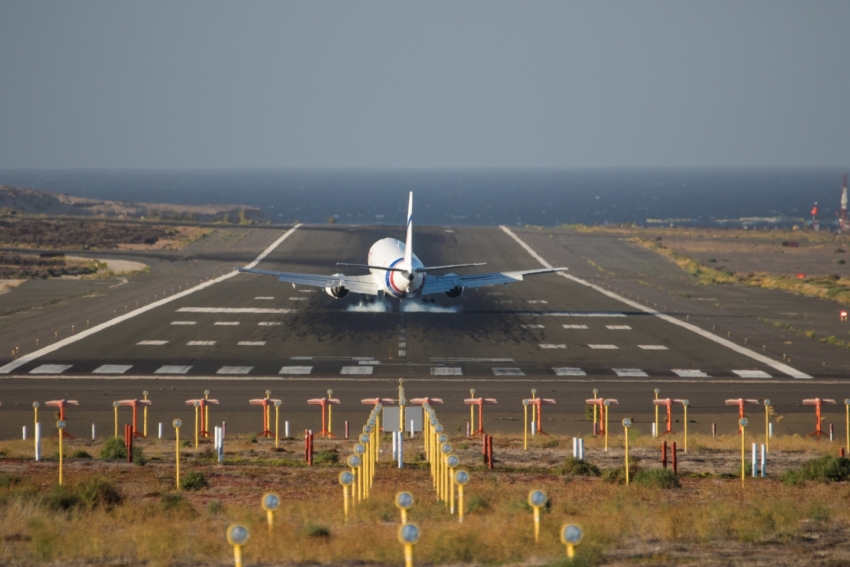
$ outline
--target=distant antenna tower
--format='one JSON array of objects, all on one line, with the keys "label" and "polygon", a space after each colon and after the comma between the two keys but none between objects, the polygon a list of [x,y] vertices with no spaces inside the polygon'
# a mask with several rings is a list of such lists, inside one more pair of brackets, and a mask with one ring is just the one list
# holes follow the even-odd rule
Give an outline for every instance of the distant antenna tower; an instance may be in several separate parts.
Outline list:
[{"label": "distant antenna tower", "polygon": [[848,229],[847,218],[848,195],[847,186],[847,173],[845,173],[843,179],[843,185],[842,194],[840,202],[839,225],[840,230],[844,231]]}]

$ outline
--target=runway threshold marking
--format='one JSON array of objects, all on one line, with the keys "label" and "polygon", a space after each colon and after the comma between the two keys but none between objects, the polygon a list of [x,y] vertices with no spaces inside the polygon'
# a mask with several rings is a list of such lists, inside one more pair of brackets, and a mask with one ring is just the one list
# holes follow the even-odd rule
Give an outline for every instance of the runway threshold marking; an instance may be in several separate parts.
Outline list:
[{"label": "runway threshold marking", "polygon": [[[709,332],[695,325],[677,319],[673,317],[648,308],[643,305],[577,277],[563,272],[557,272],[560,276],[595,290],[605,295],[641,311],[673,324],[689,330],[705,338],[773,368],[793,378],[800,379],[813,379],[810,375],[744,347]],[[546,268],[554,268],[551,264],[538,254],[525,242],[504,225],[499,228],[518,243],[521,247]]]},{"label": "runway threshold marking", "polygon": [[580,368],[568,367],[555,367],[551,369],[553,370],[557,376],[586,376],[586,372]]},{"label": "runway threshold marking", "polygon": [[707,377],[711,377],[707,374],[699,370],[687,369],[672,369],[672,372],[676,374],[680,377],[690,378]]},{"label": "runway threshold marking", "polygon": [[133,365],[118,365],[106,364],[99,367],[92,371],[95,374],[123,374],[127,372]]},{"label": "runway threshold marking", "polygon": [[43,364],[31,370],[29,374],[60,374],[66,370],[70,369],[72,365],[47,364]]},{"label": "runway threshold marking", "polygon": [[430,370],[430,374],[433,376],[459,376],[463,375],[462,368],[458,367],[432,367]]},{"label": "runway threshold marking", "polygon": [[[0,374],[8,374],[14,370],[45,355],[86,338],[102,330],[106,329],[156,308],[231,278],[241,273],[233,271],[188,289],[129,312],[47,346],[8,363],[0,368]],[[258,264],[302,225],[298,224],[285,233],[261,253],[246,267],[253,268]]]},{"label": "runway threshold marking", "polygon": [[525,376],[524,372],[519,368],[513,367],[511,368],[507,367],[495,367],[491,370],[495,376]]}]

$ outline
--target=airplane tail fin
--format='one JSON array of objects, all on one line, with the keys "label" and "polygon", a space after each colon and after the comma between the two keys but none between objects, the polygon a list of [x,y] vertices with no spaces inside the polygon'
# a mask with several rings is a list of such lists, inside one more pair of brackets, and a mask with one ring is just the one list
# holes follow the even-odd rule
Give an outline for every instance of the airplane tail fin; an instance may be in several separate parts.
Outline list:
[{"label": "airplane tail fin", "polygon": [[407,220],[407,228],[405,247],[404,263],[408,270],[412,267],[412,236],[413,230],[412,219],[413,197],[413,193],[410,191],[409,198],[409,204]]}]

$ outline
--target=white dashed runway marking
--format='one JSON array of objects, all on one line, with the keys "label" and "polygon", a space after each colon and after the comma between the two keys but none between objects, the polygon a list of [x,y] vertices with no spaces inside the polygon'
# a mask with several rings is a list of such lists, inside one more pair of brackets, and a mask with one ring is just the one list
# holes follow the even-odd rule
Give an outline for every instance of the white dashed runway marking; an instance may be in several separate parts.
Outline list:
[{"label": "white dashed runway marking", "polygon": [[710,377],[709,375],[699,370],[685,369],[672,369],[672,372],[676,374],[681,377],[688,378]]},{"label": "white dashed runway marking", "polygon": [[376,360],[359,360],[358,363],[360,365],[380,365],[381,363],[380,361]]},{"label": "white dashed runway marking", "polygon": [[611,312],[575,312],[553,311],[549,311],[547,312],[540,312],[528,313],[530,314],[544,316],[571,317],[626,317],[625,313]]},{"label": "white dashed runway marking", "polygon": [[217,372],[217,374],[222,375],[246,375],[252,370],[253,366],[222,366]]},{"label": "white dashed runway marking", "polygon": [[236,321],[218,321],[213,324],[216,326],[236,326],[240,324],[240,322]]},{"label": "white dashed runway marking", "polygon": [[123,374],[129,370],[133,365],[103,365],[93,370],[93,374]]},{"label": "white dashed runway marking", "polygon": [[645,350],[669,350],[667,346],[661,345],[638,345],[638,348]]},{"label": "white dashed runway marking", "polygon": [[493,374],[497,376],[523,376],[525,375],[521,369],[513,367],[515,368],[492,368]]},{"label": "white dashed runway marking", "polygon": [[528,303],[531,304],[548,304],[548,301],[546,300],[528,300]]},{"label": "white dashed runway marking", "polygon": [[406,348],[406,342],[399,342],[399,348]]},{"label": "white dashed runway marking", "polygon": [[257,300],[274,300],[274,296],[258,296],[253,299]]},{"label": "white dashed runway marking", "polygon": [[580,368],[564,367],[556,367],[552,369],[556,375],[561,376],[586,376],[586,372]]},{"label": "white dashed runway marking", "polygon": [[433,367],[429,370],[432,376],[460,376],[463,374],[461,367]]},{"label": "white dashed runway marking", "polygon": [[373,366],[343,366],[341,370],[341,375],[371,375],[373,372]]},{"label": "white dashed runway marking", "polygon": [[195,321],[186,321],[180,320],[182,321],[173,321],[172,320],[171,325],[195,325],[198,323]]},{"label": "white dashed runway marking", "polygon": [[496,363],[513,362],[513,358],[466,358],[462,357],[456,358],[452,358],[432,357],[429,359],[433,362],[491,362]]},{"label": "white dashed runway marking", "polygon": [[278,326],[282,324],[281,322],[268,321],[264,321],[262,322],[258,322],[258,326]]},{"label": "white dashed runway marking", "polygon": [[631,330],[631,327],[627,325],[606,325],[606,329],[613,330]]},{"label": "white dashed runway marking", "polygon": [[28,373],[33,374],[59,374],[72,367],[72,365],[44,364],[33,369]]},{"label": "white dashed runway marking", "polygon": [[646,377],[648,376],[645,372],[640,369],[619,369],[615,368],[611,370],[613,370],[618,376],[623,377]]},{"label": "white dashed runway marking", "polygon": [[401,349],[403,350],[398,350],[398,356],[401,357],[406,357],[406,350]]},{"label": "white dashed runway marking", "polygon": [[574,324],[562,324],[563,328],[567,329],[584,330],[588,329],[588,325]]},{"label": "white dashed runway marking", "polygon": [[567,348],[565,344],[549,344],[543,343],[545,344],[539,344],[539,348],[544,349],[565,349]]},{"label": "white dashed runway marking", "polygon": [[173,365],[164,365],[155,371],[155,374],[186,374],[193,367],[189,365],[185,366]]},{"label": "white dashed runway marking", "polygon": [[292,313],[295,311],[291,309],[252,308],[196,307],[184,307],[177,309],[177,312],[186,313],[219,313],[234,314],[238,313],[257,314],[281,314]]},{"label": "white dashed runway marking", "polygon": [[216,341],[188,341],[186,346],[214,346],[216,343]]},{"label": "white dashed runway marking", "polygon": [[239,346],[264,346],[266,343],[266,341],[240,341],[236,344]]},{"label": "white dashed runway marking", "polygon": [[160,346],[164,345],[169,342],[165,340],[143,340],[136,343],[136,345],[141,346]]},{"label": "white dashed runway marking", "polygon": [[286,375],[307,375],[311,374],[313,367],[311,366],[285,366],[280,369],[279,374]]},{"label": "white dashed runway marking", "polygon": [[534,324],[529,324],[527,325],[520,325],[521,328],[528,329],[542,329],[546,327],[544,325]]},{"label": "white dashed runway marking", "polygon": [[771,378],[772,376],[764,371],[758,370],[732,370],[732,372],[736,374],[742,378]]},{"label": "white dashed runway marking", "polygon": [[294,296],[296,297],[289,297],[288,299],[292,301],[306,301],[309,299],[304,297],[300,297]]},{"label": "white dashed runway marking", "polygon": [[592,349],[613,350],[617,349],[619,348],[615,345],[611,344],[589,344],[588,347]]}]

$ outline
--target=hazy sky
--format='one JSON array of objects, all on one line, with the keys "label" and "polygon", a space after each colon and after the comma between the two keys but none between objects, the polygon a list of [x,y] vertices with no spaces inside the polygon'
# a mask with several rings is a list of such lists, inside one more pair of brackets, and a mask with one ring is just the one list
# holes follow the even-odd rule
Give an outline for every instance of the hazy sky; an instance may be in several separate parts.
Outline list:
[{"label": "hazy sky", "polygon": [[120,2],[0,0],[0,167],[67,168],[394,167],[799,166],[840,165],[850,163],[850,1],[556,2],[257,2],[168,1]]}]

